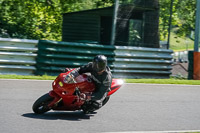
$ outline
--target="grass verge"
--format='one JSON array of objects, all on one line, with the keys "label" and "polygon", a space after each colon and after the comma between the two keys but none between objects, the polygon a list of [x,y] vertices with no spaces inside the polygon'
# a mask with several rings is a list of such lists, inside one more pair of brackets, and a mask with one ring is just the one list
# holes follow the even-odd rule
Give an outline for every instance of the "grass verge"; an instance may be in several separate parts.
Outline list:
[{"label": "grass verge", "polygon": [[125,79],[125,82],[128,83],[145,83],[149,84],[147,83],[152,84],[176,84],[191,85],[200,85],[200,80],[191,80],[179,79],[172,78],[168,79]]},{"label": "grass verge", "polygon": [[[181,79],[172,78],[168,79],[125,79],[125,82],[128,83],[138,83],[155,84],[176,84],[193,85],[200,85],[200,80],[191,80]],[[41,76],[31,76],[15,75],[0,75],[0,79],[25,79],[42,80],[53,80],[57,77],[55,76],[49,76],[45,75]]]},{"label": "grass verge", "polygon": [[57,77],[55,76],[49,76],[45,75],[41,76],[31,76],[17,75],[0,75],[0,79],[26,79],[41,80],[53,80]]}]

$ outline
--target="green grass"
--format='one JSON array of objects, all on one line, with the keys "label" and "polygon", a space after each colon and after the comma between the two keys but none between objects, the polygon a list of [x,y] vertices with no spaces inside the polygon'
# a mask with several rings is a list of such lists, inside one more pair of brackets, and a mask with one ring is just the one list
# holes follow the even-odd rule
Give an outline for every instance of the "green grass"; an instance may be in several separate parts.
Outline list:
[{"label": "green grass", "polygon": [[[168,79],[125,79],[124,81],[127,83],[144,83],[149,84],[147,83],[152,84],[177,84],[194,85],[200,85],[200,80],[193,80],[179,79],[172,78]],[[25,79],[42,80],[53,80],[57,77],[55,76],[49,76],[45,75],[41,76],[30,76],[14,75],[0,75],[0,79]]]},{"label": "green grass", "polygon": [[200,80],[193,80],[179,79],[172,78],[168,79],[125,79],[125,82],[128,83],[142,83],[157,84],[177,84],[192,85],[200,85]]},{"label": "green grass", "polygon": [[31,76],[17,75],[0,75],[0,79],[26,79],[41,80],[53,80],[57,77],[55,76],[49,76],[45,75],[41,76]]},{"label": "green grass", "polygon": [[173,32],[171,32],[170,43],[170,49],[172,49],[174,51],[178,51],[193,50],[194,48],[194,41],[189,38],[183,37],[179,37]]}]

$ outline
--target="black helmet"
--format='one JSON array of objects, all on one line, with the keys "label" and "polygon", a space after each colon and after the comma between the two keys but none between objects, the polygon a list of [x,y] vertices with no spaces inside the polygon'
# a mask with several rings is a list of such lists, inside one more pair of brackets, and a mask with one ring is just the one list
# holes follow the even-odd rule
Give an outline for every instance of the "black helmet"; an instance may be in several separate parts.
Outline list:
[{"label": "black helmet", "polygon": [[94,57],[93,62],[93,69],[98,72],[99,72],[105,69],[107,65],[107,57],[106,57],[103,55],[98,55]]}]

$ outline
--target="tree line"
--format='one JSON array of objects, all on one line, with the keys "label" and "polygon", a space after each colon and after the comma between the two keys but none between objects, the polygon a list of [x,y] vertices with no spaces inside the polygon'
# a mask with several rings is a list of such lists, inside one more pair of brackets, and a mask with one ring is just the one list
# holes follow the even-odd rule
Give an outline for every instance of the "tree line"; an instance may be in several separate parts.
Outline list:
[{"label": "tree line", "polygon": [[[112,6],[115,0],[0,0],[0,37],[22,38],[33,39],[41,39],[54,40],[61,41],[62,21],[62,14],[64,13],[83,10],[89,9],[93,9],[105,7]],[[192,30],[194,30],[195,24],[195,18],[196,0],[174,0],[173,5],[173,9],[172,24],[174,28],[176,33],[181,36],[185,36],[189,35]],[[160,37],[162,41],[167,37],[167,33],[169,22],[170,4],[171,0],[159,0],[160,6]]]},{"label": "tree line", "polygon": [[[173,0],[173,7],[172,14],[173,12],[172,19],[172,28],[173,28],[175,33],[179,36],[190,36],[192,30],[193,32],[195,28],[195,22],[196,4],[196,0]],[[168,31],[167,32],[168,28],[169,22],[171,0],[160,0],[160,21],[159,19],[160,26],[159,24],[160,32],[160,36],[161,40],[162,40],[167,37]]]}]

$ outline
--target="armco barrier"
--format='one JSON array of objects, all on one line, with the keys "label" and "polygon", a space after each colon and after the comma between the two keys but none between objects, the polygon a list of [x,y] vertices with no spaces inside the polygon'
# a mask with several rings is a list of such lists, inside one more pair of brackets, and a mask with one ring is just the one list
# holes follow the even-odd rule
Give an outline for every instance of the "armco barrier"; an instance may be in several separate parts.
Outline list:
[{"label": "armco barrier", "polygon": [[172,66],[172,55],[173,51],[171,50],[161,49],[151,48],[123,46],[116,46],[115,55],[115,60],[113,64],[114,65],[113,72],[114,77],[123,78],[168,78],[171,73]]},{"label": "armco barrier", "polygon": [[37,47],[38,41],[36,40],[18,39],[0,38],[0,74],[7,74],[26,75],[34,75],[36,69],[35,64],[36,66],[36,62],[35,59],[37,55]]},{"label": "armco barrier", "polygon": [[56,75],[60,73],[62,69],[67,67],[72,68],[78,67],[92,61],[93,57],[98,54],[105,54],[108,58],[108,63],[110,67],[115,78],[168,78],[171,73],[172,55],[172,51],[170,50],[147,48],[130,47],[122,46],[110,46],[91,44],[65,42],[47,41],[41,40],[38,45],[37,68],[37,74],[41,75],[45,74],[50,75]]}]

